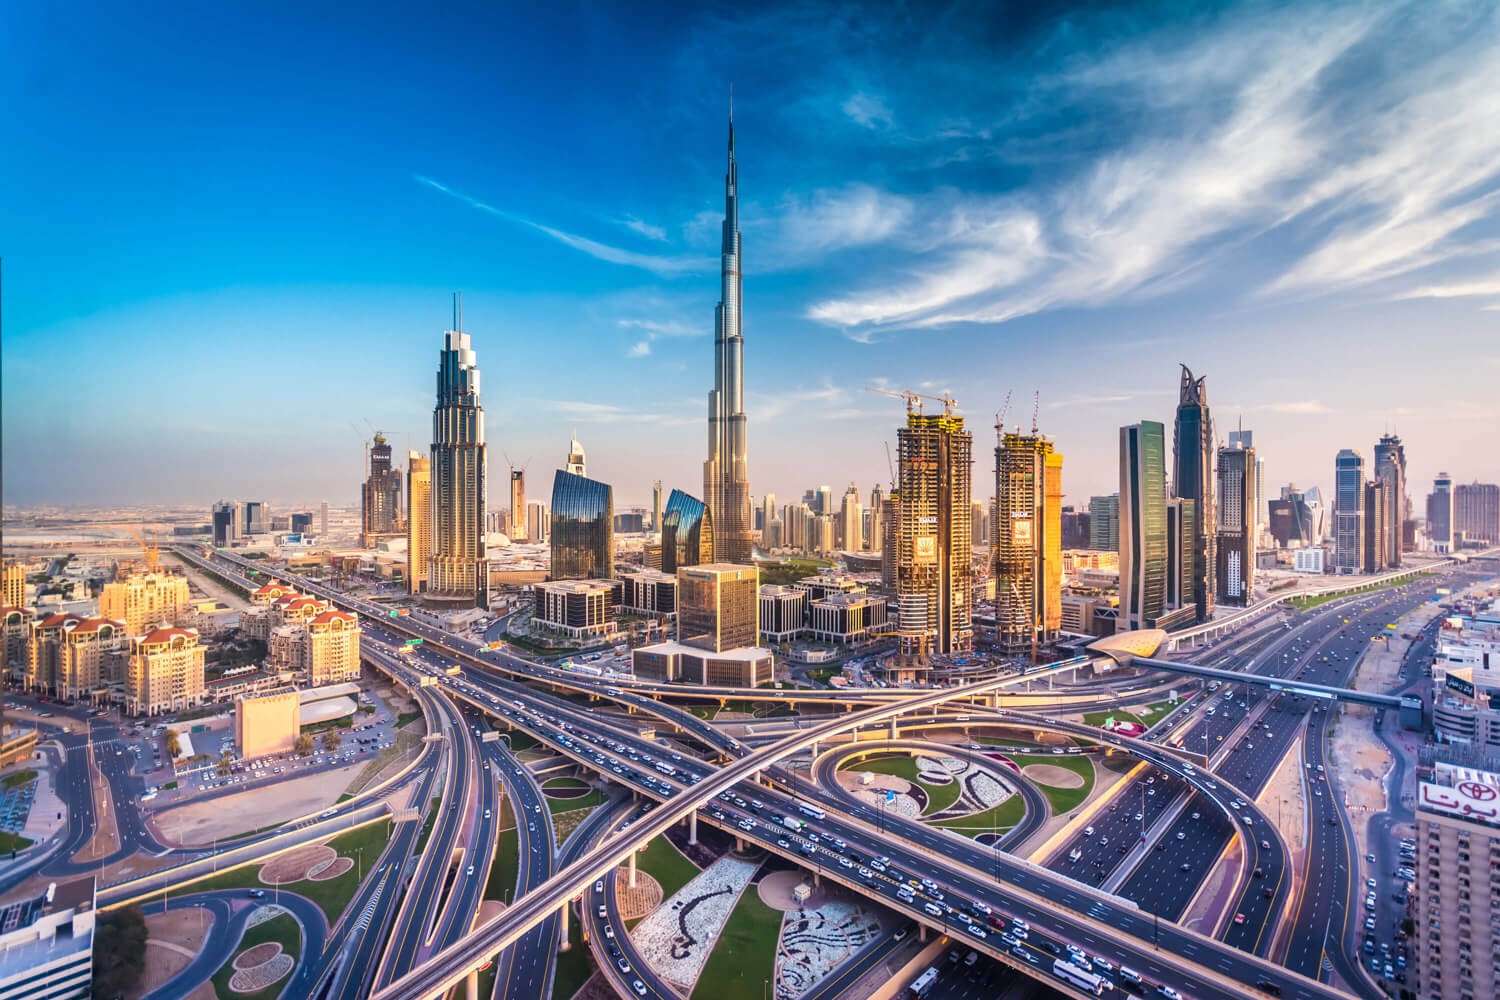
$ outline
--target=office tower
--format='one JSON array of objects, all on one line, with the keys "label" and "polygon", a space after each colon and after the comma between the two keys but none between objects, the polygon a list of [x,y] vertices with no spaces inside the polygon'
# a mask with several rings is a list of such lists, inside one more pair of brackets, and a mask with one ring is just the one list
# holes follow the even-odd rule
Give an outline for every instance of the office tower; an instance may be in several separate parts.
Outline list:
[{"label": "office tower", "polygon": [[831,485],[821,485],[816,492],[816,504],[813,512],[820,515],[830,515],[835,513],[832,498]]},{"label": "office tower", "polygon": [[1434,551],[1445,553],[1453,551],[1458,547],[1454,535],[1454,498],[1451,475],[1442,471],[1434,480],[1433,492],[1429,495],[1427,505],[1427,531],[1430,543]]},{"label": "office tower", "polygon": [[851,482],[842,499],[840,515],[840,537],[842,550],[852,552],[860,552],[863,547],[863,513],[858,488]]},{"label": "office tower", "polygon": [[719,653],[729,650],[756,646],[759,640],[759,572],[755,566],[719,563],[681,566],[677,569],[678,590],[678,641],[684,645]]},{"label": "office tower", "polygon": [[1289,484],[1281,490],[1281,499],[1268,501],[1269,517],[1268,528],[1276,545],[1282,548],[1314,546],[1321,539],[1316,527],[1314,512],[1305,492],[1298,489],[1295,484]]},{"label": "office tower", "polygon": [[1336,456],[1334,514],[1334,571],[1342,575],[1359,572],[1363,559],[1365,504],[1365,480],[1363,458],[1357,450],[1343,449]]},{"label": "office tower", "polygon": [[1120,497],[1118,493],[1106,496],[1092,496],[1089,505],[1089,539],[1088,548],[1101,551],[1118,551],[1120,539]]},{"label": "office tower", "polygon": [[510,529],[512,542],[528,542],[528,516],[525,485],[525,468],[510,467]]},{"label": "office tower", "polygon": [[213,505],[211,513],[212,533],[212,542],[215,547],[229,547],[241,538],[243,533],[243,512],[239,503],[221,500]]},{"label": "office tower", "polygon": [[[970,507],[970,529],[971,543],[975,546],[989,544],[989,539],[986,531],[988,520],[985,503],[973,502]],[[990,502],[991,507],[996,501],[992,498]]]},{"label": "office tower", "polygon": [[[1143,421],[1120,429],[1119,554],[1120,603],[1117,630],[1124,631],[1153,627],[1166,611],[1167,571],[1167,541],[1164,426],[1156,421]],[[1196,571],[1182,575],[1196,584]],[[1199,532],[1195,522],[1192,542],[1196,545]]]},{"label": "office tower", "polygon": [[548,541],[550,534],[550,514],[546,504],[540,501],[528,501],[526,509],[526,540],[533,544],[543,543]]},{"label": "office tower", "polygon": [[895,560],[898,613],[897,631],[902,654],[952,653],[972,649],[972,548],[970,515],[972,460],[972,435],[964,429],[963,418],[948,411],[938,416],[912,412],[909,404],[905,426],[898,430],[899,504]]},{"label": "office tower", "polygon": [[1062,542],[1061,537],[1062,455],[1056,452],[1051,441],[1037,434],[1004,433],[995,450],[995,502],[991,529],[997,641],[1003,650],[1014,652],[1056,639],[1061,621]]},{"label": "office tower", "polygon": [[1321,496],[1321,491],[1319,487],[1314,486],[1303,490],[1303,498],[1308,510],[1312,529],[1311,544],[1318,544],[1329,536],[1329,515]]},{"label": "office tower", "polygon": [[26,583],[24,567],[18,563],[5,560],[0,575],[3,579],[3,587],[0,587],[0,605],[9,608],[22,608],[26,606]]},{"label": "office tower", "polygon": [[410,451],[408,456],[406,528],[408,541],[407,556],[407,581],[410,593],[416,594],[425,589],[431,550],[431,461],[415,451]]},{"label": "office tower", "polygon": [[1218,506],[1217,521],[1215,589],[1219,599],[1227,605],[1244,606],[1252,601],[1256,563],[1256,513],[1259,507],[1256,476],[1257,467],[1254,448],[1242,443],[1242,439],[1218,451],[1216,494]]},{"label": "office tower", "polygon": [[1388,482],[1377,479],[1364,484],[1364,507],[1365,515],[1362,527],[1361,552],[1361,567],[1364,572],[1377,573],[1389,568],[1389,539],[1388,534],[1390,527],[1387,508],[1389,500]]},{"label": "office tower", "polygon": [[611,486],[568,471],[558,470],[555,475],[552,494],[550,536],[551,542],[550,580],[610,579],[614,574],[614,516]]},{"label": "office tower", "polygon": [[1494,804],[1500,797],[1500,775],[1437,761],[1433,767],[1430,781],[1419,780],[1416,806],[1415,873],[1412,913],[1416,926],[1414,986],[1420,984],[1416,995],[1425,998],[1479,998],[1500,996],[1500,963],[1497,959],[1497,927],[1500,923],[1500,825]]},{"label": "office tower", "polygon": [[1453,490],[1454,502],[1453,531],[1465,540],[1493,544],[1500,542],[1500,485],[1475,483],[1469,484],[1460,484]]},{"label": "office tower", "polygon": [[432,553],[429,559],[427,600],[431,602],[488,606],[488,565],[485,534],[487,449],[484,430],[484,413],[480,400],[480,372],[469,335],[461,330],[461,313],[455,314],[455,329],[446,331],[436,378],[436,400],[430,456]]},{"label": "office tower", "polygon": [[130,639],[128,667],[126,679],[126,713],[133,715],[153,715],[184,710],[202,702],[205,697],[205,648],[199,645],[197,630],[163,627]]},{"label": "office tower", "polygon": [[361,546],[373,548],[379,540],[396,536],[401,532],[401,477],[399,469],[394,468],[392,461],[392,447],[382,433],[376,432],[368,453],[367,475],[362,487],[361,504]]},{"label": "office tower", "polygon": [[761,508],[761,541],[762,547],[768,549],[773,548],[770,538],[772,525],[776,520],[776,497],[774,493],[768,493],[764,496]]},{"label": "office tower", "polygon": [[312,533],[313,515],[309,512],[302,512],[290,515],[290,529],[293,533],[310,535]]},{"label": "office tower", "polygon": [[896,593],[898,574],[897,569],[899,550],[897,539],[899,528],[899,488],[895,487],[883,498],[881,512],[881,525],[882,587],[889,593]]},{"label": "office tower", "polygon": [[184,577],[157,571],[130,574],[121,579],[105,584],[100,596],[99,611],[101,617],[123,622],[129,635],[141,635],[156,625],[184,623],[190,610],[191,598],[188,582]]},{"label": "office tower", "polygon": [[577,439],[575,431],[570,443],[568,456],[565,465],[565,472],[581,477],[586,477],[586,460],[583,447]]},{"label": "office tower", "polygon": [[1064,549],[1088,549],[1090,538],[1090,515],[1086,512],[1079,512],[1071,505],[1064,505],[1061,509],[1061,544]]},{"label": "office tower", "polygon": [[245,501],[242,505],[243,518],[242,531],[244,535],[253,535],[269,533],[271,518],[270,508],[265,501]]},{"label": "office tower", "polygon": [[663,526],[662,521],[663,516],[662,485],[660,479],[653,482],[652,497],[652,531],[660,535]]},{"label": "office tower", "polygon": [[881,489],[878,484],[871,489],[869,519],[869,528],[866,540],[866,551],[882,551],[884,539],[884,500]]},{"label": "office tower", "polygon": [[319,536],[326,537],[328,533],[328,505],[326,500],[320,502],[319,515]]},{"label": "office tower", "polygon": [[1396,434],[1384,434],[1373,449],[1374,478],[1385,484],[1384,503],[1384,524],[1381,531],[1384,549],[1379,560],[1384,567],[1397,568],[1401,566],[1402,530],[1406,507],[1406,458],[1402,441]]},{"label": "office tower", "polygon": [[747,466],[747,419],[744,406],[743,342],[741,325],[742,291],[740,254],[741,238],[738,223],[737,169],[734,150],[734,135],[731,115],[729,130],[728,163],[725,181],[725,216],[722,229],[721,266],[721,298],[716,307],[714,388],[709,395],[709,454],[704,466],[704,502],[710,512],[714,551],[719,559],[733,563],[749,563],[752,553],[751,502]]},{"label": "office tower", "polygon": [[712,511],[701,501],[675,488],[669,496],[663,517],[661,572],[675,574],[679,568],[715,562],[715,543]]},{"label": "office tower", "polygon": [[1197,621],[1204,622],[1212,615],[1215,605],[1214,581],[1216,536],[1213,463],[1215,448],[1213,425],[1206,397],[1206,376],[1195,379],[1190,369],[1183,364],[1179,390],[1180,398],[1174,426],[1173,482],[1176,497],[1194,500],[1197,517],[1193,550],[1193,587]]},{"label": "office tower", "polygon": [[[1264,467],[1264,459],[1257,454],[1253,460],[1256,506],[1251,513],[1254,515],[1250,534],[1258,545],[1261,533],[1266,530],[1269,522],[1269,498],[1265,490]],[[1229,432],[1228,447],[1233,448],[1253,449],[1253,432],[1241,428]]]},{"label": "office tower", "polygon": [[1192,557],[1197,521],[1196,502],[1169,496],[1166,501],[1166,592],[1165,601],[1167,609],[1197,611],[1193,588]]}]

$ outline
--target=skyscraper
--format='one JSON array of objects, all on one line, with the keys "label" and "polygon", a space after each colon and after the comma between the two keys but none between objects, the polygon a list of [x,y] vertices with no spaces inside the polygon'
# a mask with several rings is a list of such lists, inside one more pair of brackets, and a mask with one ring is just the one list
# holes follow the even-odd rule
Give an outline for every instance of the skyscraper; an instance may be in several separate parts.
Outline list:
[{"label": "skyscraper", "polygon": [[431,553],[431,460],[411,450],[408,456],[407,489],[407,581],[410,593],[417,594],[425,588]]},{"label": "skyscraper", "polygon": [[1115,551],[1119,550],[1120,532],[1120,497],[1118,493],[1106,496],[1094,496],[1090,498],[1089,510],[1090,520],[1090,533],[1088,549],[1104,551]]},{"label": "skyscraper", "polygon": [[1226,604],[1245,607],[1253,598],[1254,578],[1256,563],[1256,514],[1259,508],[1256,473],[1257,465],[1254,448],[1242,443],[1243,439],[1218,451],[1217,486],[1217,522],[1215,587],[1219,598]]},{"label": "skyscraper", "polygon": [[525,468],[510,467],[510,536],[512,541],[523,542],[528,541],[527,518],[527,507],[525,485]]},{"label": "skyscraper", "polygon": [[662,482],[656,479],[653,483],[652,494],[652,531],[659,536],[662,530],[663,506]]},{"label": "skyscraper", "polygon": [[951,653],[972,649],[972,564],[971,519],[972,434],[964,430],[963,418],[948,411],[941,415],[914,414],[909,407],[905,426],[898,431],[899,496],[895,562],[900,646],[902,654]]},{"label": "skyscraper", "polygon": [[399,470],[394,468],[392,460],[392,447],[382,433],[377,431],[368,452],[367,475],[362,487],[361,500],[361,546],[373,547],[378,540],[399,535],[401,528],[401,478]]},{"label": "skyscraper", "polygon": [[1457,548],[1456,542],[1453,536],[1454,528],[1454,498],[1451,475],[1441,471],[1434,481],[1433,492],[1429,495],[1427,505],[1427,530],[1429,541],[1436,552],[1451,552]]},{"label": "skyscraper", "polygon": [[777,520],[776,503],[776,497],[774,493],[768,493],[764,496],[761,508],[761,547],[768,549],[772,547],[771,536],[773,523]]},{"label": "skyscraper", "polygon": [[488,605],[488,566],[485,531],[487,447],[485,441],[483,408],[480,402],[480,373],[468,333],[461,332],[461,313],[455,313],[455,329],[446,331],[436,378],[436,398],[430,454],[432,554],[429,558],[427,599],[438,603]]},{"label": "skyscraper", "polygon": [[1167,584],[1167,521],[1165,475],[1165,437],[1163,424],[1155,421],[1142,421],[1120,429],[1119,554],[1120,603],[1117,628],[1122,631],[1153,627],[1166,610]]},{"label": "skyscraper", "polygon": [[575,431],[569,446],[569,451],[565,467],[565,471],[577,476],[586,477],[586,459],[583,447],[577,439]]},{"label": "skyscraper", "polygon": [[1365,479],[1363,458],[1357,450],[1343,448],[1336,457],[1334,511],[1334,572],[1341,574],[1351,574],[1359,572],[1363,559],[1365,503]]},{"label": "skyscraper", "polygon": [[212,511],[212,540],[215,547],[230,547],[243,535],[243,519],[242,504],[235,502],[222,500],[214,504]]},{"label": "skyscraper", "polygon": [[729,128],[728,161],[725,183],[725,216],[722,229],[721,266],[721,298],[715,309],[715,382],[709,397],[709,454],[704,466],[704,500],[710,512],[716,558],[729,563],[750,563],[753,546],[751,500],[747,467],[747,419],[744,408],[743,343],[741,324],[742,292],[741,269],[741,236],[738,225],[737,169],[734,148],[734,134],[731,115]]},{"label": "skyscraper", "polygon": [[1062,455],[1055,451],[1052,442],[1037,434],[1004,433],[995,451],[995,507],[991,525],[992,565],[996,584],[995,609],[997,640],[1003,649],[1012,652],[1055,639],[1061,624],[1062,547],[1061,542]]},{"label": "skyscraper", "polygon": [[1374,449],[1374,476],[1385,484],[1385,523],[1383,528],[1384,550],[1381,560],[1386,567],[1396,568],[1401,566],[1402,530],[1406,507],[1406,458],[1402,440],[1396,434],[1386,434],[1381,437]]},{"label": "skyscraper", "polygon": [[1471,484],[1459,484],[1454,491],[1454,531],[1461,534],[1468,540],[1492,544],[1500,541],[1500,486],[1475,482]]},{"label": "skyscraper", "polygon": [[1196,501],[1168,496],[1166,503],[1166,590],[1165,603],[1167,608],[1187,611],[1196,614],[1191,559],[1197,524]]},{"label": "skyscraper", "polygon": [[614,575],[613,503],[611,486],[565,470],[558,470],[555,476],[552,497],[550,540],[551,544],[550,580],[609,579]]},{"label": "skyscraper", "polygon": [[[1202,622],[1212,615],[1215,606],[1214,579],[1216,537],[1213,463],[1215,448],[1213,426],[1206,396],[1206,376],[1195,379],[1190,369],[1183,364],[1179,388],[1180,398],[1174,428],[1174,462],[1173,481],[1176,496],[1196,501],[1197,520],[1193,550],[1193,584],[1197,620]],[[1122,525],[1124,503],[1122,490]]]},{"label": "skyscraper", "polygon": [[881,489],[878,484],[872,488],[870,500],[869,529],[865,547],[867,551],[882,551],[884,539],[884,500]]},{"label": "skyscraper", "polygon": [[1390,496],[1387,480],[1375,479],[1366,483],[1364,493],[1364,516],[1361,549],[1361,568],[1368,573],[1381,572],[1389,567],[1389,534],[1390,526],[1387,508]]},{"label": "skyscraper", "polygon": [[840,526],[841,544],[844,551],[857,552],[863,548],[863,512],[857,487],[852,481],[843,497],[840,512]]},{"label": "skyscraper", "polygon": [[663,516],[661,571],[674,574],[681,567],[705,564],[715,561],[713,514],[702,501],[675,488],[669,496]]}]

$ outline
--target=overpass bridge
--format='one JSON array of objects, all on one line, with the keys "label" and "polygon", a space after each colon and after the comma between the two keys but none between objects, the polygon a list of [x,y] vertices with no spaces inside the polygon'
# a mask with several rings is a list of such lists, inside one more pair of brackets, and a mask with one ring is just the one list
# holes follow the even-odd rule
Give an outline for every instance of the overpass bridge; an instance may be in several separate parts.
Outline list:
[{"label": "overpass bridge", "polygon": [[1194,665],[1190,663],[1145,657],[1133,657],[1130,664],[1211,680],[1259,685],[1274,691],[1280,691],[1329,701],[1336,700],[1385,708],[1401,709],[1405,703],[1401,697],[1320,684],[1301,682],[1280,677]]}]

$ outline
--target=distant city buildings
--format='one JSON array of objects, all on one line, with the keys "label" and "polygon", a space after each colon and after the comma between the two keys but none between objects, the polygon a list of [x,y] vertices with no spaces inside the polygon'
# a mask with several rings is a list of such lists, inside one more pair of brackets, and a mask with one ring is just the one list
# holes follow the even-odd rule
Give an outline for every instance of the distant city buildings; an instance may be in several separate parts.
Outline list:
[{"label": "distant city buildings", "polygon": [[184,577],[160,571],[130,573],[121,579],[105,584],[100,596],[99,609],[101,617],[123,621],[129,635],[141,635],[150,627],[161,624],[186,624],[192,611],[189,584]]},{"label": "distant city buildings", "polygon": [[423,457],[416,451],[410,451],[408,456],[406,529],[407,533],[407,582],[410,594],[418,594],[426,588],[431,552],[432,528],[431,465],[429,458]]},{"label": "distant city buildings", "polygon": [[374,547],[379,540],[400,536],[403,530],[401,502],[401,473],[392,463],[392,447],[382,433],[377,431],[368,450],[367,475],[362,485],[361,498],[361,546],[368,548]]},{"label": "distant city buildings", "polygon": [[1194,500],[1197,520],[1193,528],[1192,561],[1192,587],[1197,621],[1204,622],[1212,615],[1215,606],[1216,528],[1215,480],[1214,469],[1215,444],[1213,424],[1207,401],[1206,377],[1194,378],[1192,372],[1184,365],[1181,372],[1178,407],[1174,426],[1173,447],[1173,482],[1176,497]]},{"label": "distant city buildings", "polygon": [[[480,400],[480,373],[469,335],[458,329],[446,331],[437,374],[437,400],[433,418],[433,438],[430,452],[432,553],[429,558],[427,602],[460,606],[485,606],[488,602],[488,566],[485,530],[487,449],[484,430],[484,413]],[[456,318],[455,327],[461,327],[461,314]]]},{"label": "distant city buildings", "polygon": [[1118,551],[1120,541],[1120,495],[1118,493],[1105,496],[1091,496],[1089,507],[1089,540],[1087,548],[1105,551]]},{"label": "distant city buildings", "polygon": [[1335,466],[1335,490],[1333,520],[1334,535],[1333,572],[1340,574],[1353,574],[1359,572],[1363,563],[1365,532],[1365,479],[1363,458],[1357,450],[1343,449],[1337,454]]},{"label": "distant city buildings", "polygon": [[1257,477],[1258,463],[1254,449],[1244,443],[1245,438],[1239,438],[1231,446],[1218,450],[1217,485],[1218,516],[1217,521],[1215,590],[1224,604],[1243,607],[1253,599],[1256,563],[1257,515],[1260,508]]},{"label": "distant city buildings", "polygon": [[1061,625],[1062,537],[1062,458],[1051,441],[1038,434],[1002,433],[995,451],[995,502],[992,529],[992,570],[995,583],[996,638],[1002,650],[1012,653],[1055,640]]},{"label": "distant city buildings", "polygon": [[1384,568],[1399,568],[1402,563],[1402,543],[1406,504],[1406,459],[1404,445],[1400,437],[1394,434],[1385,434],[1377,442],[1373,455],[1375,479],[1383,484],[1383,498],[1382,523],[1377,531],[1368,532],[1372,537],[1378,535],[1379,550],[1370,554]]},{"label": "distant city buildings", "polygon": [[1456,549],[1453,533],[1454,527],[1454,496],[1452,478],[1448,473],[1442,472],[1435,478],[1433,489],[1427,500],[1427,533],[1430,545],[1435,552],[1448,553]]},{"label": "distant city buildings", "polygon": [[1492,545],[1500,542],[1500,485],[1476,483],[1458,485],[1453,491],[1453,529],[1466,542]]},{"label": "distant city buildings", "polygon": [[902,654],[918,656],[969,651],[973,643],[972,606],[973,573],[971,530],[972,435],[964,429],[964,418],[947,411],[930,415],[913,411],[909,403],[905,426],[898,430],[898,468],[900,501],[895,512],[896,633]]}]

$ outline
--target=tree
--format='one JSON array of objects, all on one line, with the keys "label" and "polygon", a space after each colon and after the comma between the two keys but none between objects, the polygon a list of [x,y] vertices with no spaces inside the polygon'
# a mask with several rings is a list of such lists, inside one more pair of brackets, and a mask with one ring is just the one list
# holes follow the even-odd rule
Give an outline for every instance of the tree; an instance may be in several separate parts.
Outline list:
[{"label": "tree", "polygon": [[295,745],[295,752],[300,756],[308,756],[313,750],[314,744],[313,737],[309,734],[302,733],[297,737]]},{"label": "tree", "polygon": [[134,989],[144,971],[146,948],[149,932],[140,908],[133,904],[100,916],[96,924],[94,944],[92,997],[96,1000],[116,1000]]},{"label": "tree", "polygon": [[178,757],[181,752],[181,746],[177,731],[170,728],[166,730],[165,739],[165,745],[166,751],[169,757],[174,760]]},{"label": "tree", "polygon": [[221,756],[217,765],[217,772],[221,777],[229,775],[232,760],[232,756],[230,752],[226,750]]},{"label": "tree", "polygon": [[330,752],[336,751],[339,747],[341,740],[341,735],[337,729],[329,729],[324,733],[323,742],[325,751]]}]

